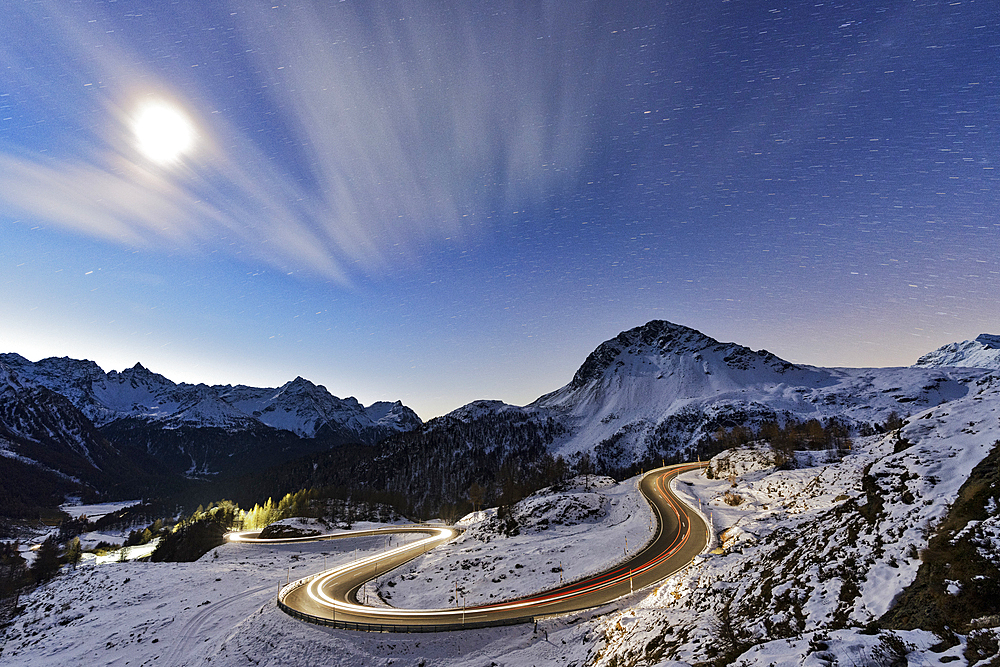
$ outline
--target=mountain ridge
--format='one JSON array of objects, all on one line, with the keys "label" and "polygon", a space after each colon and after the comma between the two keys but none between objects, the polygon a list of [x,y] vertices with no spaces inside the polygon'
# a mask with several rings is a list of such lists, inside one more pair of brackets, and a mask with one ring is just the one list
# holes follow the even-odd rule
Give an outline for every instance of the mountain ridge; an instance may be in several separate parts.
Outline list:
[{"label": "mountain ridge", "polygon": [[247,430],[254,421],[273,428],[290,431],[301,437],[312,438],[323,432],[337,440],[354,440],[370,445],[393,433],[413,428],[422,423],[417,414],[400,402],[380,401],[367,408],[352,397],[341,399],[331,394],[326,388],[299,377],[277,388],[176,383],[138,363],[122,371],[105,372],[93,361],[50,356],[34,363],[15,353],[0,354],[0,361],[17,370],[18,374],[67,397],[100,428],[120,419],[131,418],[175,428],[179,426],[220,428],[230,431]]},{"label": "mountain ridge", "polygon": [[916,367],[970,367],[1000,370],[1000,335],[983,333],[973,340],[949,343],[920,357],[914,365]]}]

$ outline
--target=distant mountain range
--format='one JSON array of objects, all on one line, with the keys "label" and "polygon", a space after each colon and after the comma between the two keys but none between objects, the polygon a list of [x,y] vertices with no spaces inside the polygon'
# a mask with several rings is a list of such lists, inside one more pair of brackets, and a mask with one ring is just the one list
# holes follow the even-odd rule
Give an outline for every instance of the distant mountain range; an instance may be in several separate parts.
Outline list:
[{"label": "distant mountain range", "polygon": [[[121,372],[105,372],[94,362],[54,357],[32,362],[14,353],[0,354],[0,476],[0,497],[30,494],[36,501],[57,499],[48,506],[58,505],[66,494],[95,499],[111,496],[141,497],[171,487],[170,478],[221,479],[232,478],[343,444],[373,444],[389,436],[421,425],[416,413],[399,402],[381,402],[365,407],[353,398],[341,399],[301,377],[278,388],[178,384],[139,365]],[[20,479],[15,489],[5,480]]]},{"label": "distant mountain range", "polygon": [[37,518],[40,511],[54,508],[71,496],[96,499],[103,495],[122,498],[133,498],[162,491],[170,484],[154,458],[132,447],[114,445],[65,397],[29,380],[20,378],[7,366],[0,362],[0,507],[5,515]]},{"label": "distant mountain range", "polygon": [[[478,400],[424,425],[413,411],[398,402],[379,402],[365,408],[353,398],[341,399],[300,376],[278,388],[178,384],[139,365],[121,372],[105,372],[93,362],[58,357],[31,362],[16,354],[0,354],[0,464],[35,465],[34,471],[48,470],[57,489],[76,487],[109,493],[113,486],[98,472],[121,467],[136,470],[135,480],[155,473],[210,479],[236,476],[279,466],[263,476],[272,485],[296,488],[327,485],[396,492],[429,507],[460,500],[474,481],[499,498],[512,479],[525,486],[546,478],[553,465],[573,465],[613,474],[661,461],[696,458],[718,430],[773,421],[835,418],[857,428],[881,422],[892,413],[907,414],[966,396],[974,382],[1000,365],[1000,337],[984,333],[973,341],[951,344],[921,357],[915,366],[900,368],[835,369],[792,364],[768,352],[720,342],[693,329],[664,321],[651,321],[601,344],[588,356],[568,384],[523,407]],[[379,449],[363,456],[336,445],[375,445]]]},{"label": "distant mountain range", "polygon": [[391,434],[419,426],[421,421],[415,412],[398,402],[378,402],[366,408],[353,398],[339,399],[325,389],[299,377],[277,388],[258,388],[239,385],[212,386],[176,383],[137,364],[121,372],[104,372],[95,362],[61,358],[46,358],[34,363],[16,354],[0,354],[0,361],[19,375],[65,396],[99,428],[126,417],[167,426],[215,427],[233,431],[245,430],[254,423],[289,431],[306,439],[323,435],[347,441],[373,443]]}]

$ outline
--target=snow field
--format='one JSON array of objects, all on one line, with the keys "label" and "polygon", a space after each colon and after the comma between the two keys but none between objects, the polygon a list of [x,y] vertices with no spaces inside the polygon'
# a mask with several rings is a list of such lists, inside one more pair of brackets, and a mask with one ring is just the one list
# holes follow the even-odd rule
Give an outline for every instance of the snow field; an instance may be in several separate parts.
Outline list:
[{"label": "snow field", "polygon": [[277,589],[288,580],[312,574],[383,547],[381,538],[365,537],[285,546],[227,543],[193,563],[109,562],[101,565],[85,560],[75,571],[64,566],[64,573],[20,599],[27,610],[3,630],[4,643],[0,656],[3,665],[64,666],[68,660],[84,664],[131,665],[194,665],[212,656],[231,630],[253,614],[276,615],[294,625],[305,625],[283,614],[273,605]]},{"label": "snow field", "polygon": [[[62,666],[68,660],[113,665],[359,665],[524,665],[584,665],[599,636],[593,633],[595,613],[586,612],[529,625],[454,633],[411,635],[381,635],[329,629],[300,622],[277,610],[273,600],[280,584],[385,548],[385,536],[277,546],[228,543],[193,563],[110,562],[99,566],[88,560],[22,599],[29,609],[4,631],[5,644],[0,656],[5,665]],[[486,574],[497,577],[506,565],[505,595],[522,595],[557,583],[559,574],[541,570],[564,557],[564,578],[584,576],[624,558],[624,540],[629,537],[629,553],[645,544],[651,512],[632,479],[618,485],[606,478],[594,477],[566,489],[566,495],[540,493],[521,502],[514,512],[521,523],[520,535],[508,539],[494,530],[495,511],[480,512],[465,519],[466,532],[445,556],[427,564],[427,591],[408,594],[406,606],[446,606],[457,576],[468,594],[487,598],[494,586]],[[491,567],[462,569],[457,561],[475,558]],[[376,601],[374,585],[367,601]],[[450,553],[452,567],[444,568]]]}]

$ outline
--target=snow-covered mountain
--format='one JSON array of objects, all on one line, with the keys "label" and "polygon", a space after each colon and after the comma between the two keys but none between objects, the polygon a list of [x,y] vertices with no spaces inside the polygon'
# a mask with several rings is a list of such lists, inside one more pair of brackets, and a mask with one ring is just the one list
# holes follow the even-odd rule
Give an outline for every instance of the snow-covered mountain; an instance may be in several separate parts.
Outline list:
[{"label": "snow-covered mountain", "polygon": [[662,456],[693,445],[717,429],[789,418],[822,420],[834,417],[856,424],[882,422],[891,411],[905,414],[966,395],[969,383],[987,372],[981,369],[931,368],[888,368],[870,369],[826,368],[791,364],[764,350],[756,351],[734,343],[723,343],[687,327],[663,321],[651,321],[601,344],[584,362],[569,384],[536,400],[524,409],[558,418],[567,428],[567,436],[556,443],[555,452],[568,455],[598,447],[598,453],[623,463]]},{"label": "snow-covered mountain", "polygon": [[[294,546],[227,543],[193,563],[158,565],[137,562],[96,564],[94,557],[23,597],[24,612],[0,629],[0,656],[11,664],[54,665],[102,654],[107,662],[168,660],[177,664],[245,665],[249,655],[269,664],[353,665],[386,662],[402,665],[610,666],[808,665],[995,665],[1000,659],[1000,467],[1000,372],[971,381],[964,397],[914,413],[897,431],[858,438],[850,453],[828,457],[826,452],[798,452],[801,468],[776,469],[767,443],[717,457],[730,463],[722,479],[691,470],[672,485],[691,507],[698,507],[713,528],[710,548],[668,579],[604,607],[566,616],[539,617],[534,625],[421,635],[332,632],[291,619],[273,604],[274,581],[307,576],[386,548],[384,537],[363,537]],[[537,593],[620,561],[649,540],[652,515],[632,479],[620,484],[587,476],[537,493],[508,508],[503,523],[496,508],[473,513],[462,520],[464,535],[365,585],[367,603],[410,608],[445,608]],[[480,401],[471,420],[491,414]]]},{"label": "snow-covered mountain", "polygon": [[950,343],[919,358],[916,363],[915,367],[967,367],[1000,370],[1000,335],[987,334],[983,333],[973,340]]},{"label": "snow-covered mountain", "polygon": [[138,364],[126,370],[105,372],[94,362],[67,358],[46,358],[34,363],[17,354],[0,354],[0,360],[22,376],[65,396],[97,426],[102,427],[122,419],[135,419],[165,427],[219,428],[233,433],[262,425],[289,431],[306,438],[324,436],[333,442],[359,442],[371,444],[389,435],[419,426],[421,421],[413,411],[400,403],[378,402],[366,408],[353,398],[339,399],[325,389],[300,377],[278,388],[263,388],[176,383]]},{"label": "snow-covered mountain", "polygon": [[114,445],[94,427],[90,420],[65,397],[19,375],[9,366],[0,361],[0,495],[4,514],[15,517],[29,511],[36,517],[38,508],[57,506],[69,494],[95,498],[116,490],[134,494],[144,484],[151,490],[154,462],[139,451]]},{"label": "snow-covered mountain", "polygon": [[290,431],[307,438],[315,437],[325,431],[342,439],[354,437],[363,442],[376,442],[393,433],[411,430],[422,423],[415,413],[400,402],[377,402],[366,408],[354,398],[340,399],[334,396],[322,385],[316,385],[300,376],[277,389],[263,389],[239,385],[214,388],[222,401],[270,426]]},{"label": "snow-covered mountain", "polygon": [[970,385],[989,371],[975,368],[824,368],[792,364],[766,351],[754,351],[734,343],[723,343],[690,328],[664,321],[651,321],[601,344],[590,354],[567,385],[523,407],[487,400],[474,401],[413,431],[384,440],[377,460],[361,463],[332,458],[305,472],[300,486],[357,484],[425,500],[429,503],[459,501],[473,482],[489,489],[495,502],[506,493],[502,489],[544,482],[560,465],[570,465],[581,471],[615,475],[663,461],[691,460],[714,453],[726,445],[715,437],[718,431],[744,427],[754,430],[767,422],[837,421],[862,433],[879,431],[891,415],[902,416],[968,395]]}]

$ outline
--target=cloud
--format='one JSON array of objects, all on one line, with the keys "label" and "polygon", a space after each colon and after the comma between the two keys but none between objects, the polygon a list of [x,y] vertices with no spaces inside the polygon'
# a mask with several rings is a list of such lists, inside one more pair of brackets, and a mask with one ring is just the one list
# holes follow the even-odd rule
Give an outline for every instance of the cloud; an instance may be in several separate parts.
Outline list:
[{"label": "cloud", "polygon": [[[124,9],[91,6],[69,11],[62,2],[22,6],[0,36],[7,45],[0,54],[18,73],[20,91],[30,98],[56,95],[45,134],[25,134],[15,149],[0,155],[0,201],[25,216],[133,247],[234,247],[282,269],[306,271],[347,283],[356,272],[371,274],[386,270],[406,250],[448,236],[473,232],[462,226],[463,215],[522,207],[574,183],[597,139],[599,116],[608,99],[613,72],[598,3],[505,3],[421,3],[291,3],[275,8],[234,3],[215,13],[192,1],[153,17],[146,33]],[[198,124],[201,143],[196,152],[171,169],[147,164],[133,144],[129,120],[140,100],[162,95],[184,109]],[[192,26],[181,46],[170,44],[182,16]],[[43,48],[33,49],[13,31],[31,33]]]}]

